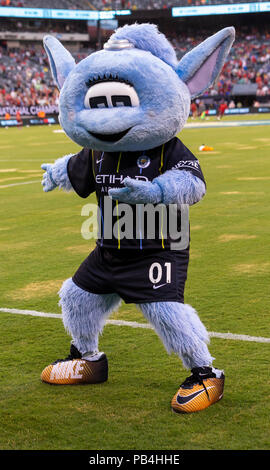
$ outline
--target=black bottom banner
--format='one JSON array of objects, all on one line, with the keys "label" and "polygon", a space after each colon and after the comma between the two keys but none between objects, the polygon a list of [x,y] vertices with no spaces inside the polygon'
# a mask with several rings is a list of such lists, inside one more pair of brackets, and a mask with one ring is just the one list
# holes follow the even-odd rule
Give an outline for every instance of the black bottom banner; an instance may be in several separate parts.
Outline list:
[{"label": "black bottom banner", "polygon": [[154,467],[158,465],[179,468],[185,464],[189,469],[191,465],[197,463],[202,467],[209,464],[218,465],[231,463],[238,464],[255,461],[258,466],[260,459],[269,457],[269,451],[257,451],[249,450],[245,451],[221,450],[198,450],[148,451],[121,450],[71,451],[50,451],[22,451],[20,450],[10,451],[0,450],[1,463],[5,462],[9,464],[23,464],[29,468],[32,464],[36,466],[46,464],[51,468],[56,468],[59,464],[68,468],[89,468],[109,466],[113,469],[124,469],[142,466],[150,466]]}]

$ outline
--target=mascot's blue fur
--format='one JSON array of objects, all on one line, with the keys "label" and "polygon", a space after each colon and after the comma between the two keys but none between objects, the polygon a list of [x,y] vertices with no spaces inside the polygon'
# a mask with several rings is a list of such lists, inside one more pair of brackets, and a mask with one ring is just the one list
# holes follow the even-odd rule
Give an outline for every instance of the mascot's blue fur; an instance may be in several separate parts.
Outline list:
[{"label": "mascot's blue fur", "polygon": [[[44,46],[49,58],[52,74],[60,91],[60,123],[67,136],[82,147],[108,152],[127,151],[142,151],[154,148],[167,142],[182,130],[189,114],[191,98],[200,95],[217,79],[234,39],[234,28],[225,28],[207,39],[187,54],[178,62],[173,48],[164,35],[158,32],[157,27],[151,24],[135,24],[117,29],[110,39],[109,47],[92,54],[77,64],[69,53],[58,40],[50,36],[44,37]],[[176,302],[152,302],[138,305],[161,339],[167,351],[178,354],[186,368],[210,366],[213,360],[207,348],[208,335],[196,312],[190,305]],[[60,300],[65,328],[72,335],[73,343],[82,354],[98,351],[98,338],[110,313],[119,307],[121,300],[117,294],[98,295],[77,287],[69,278],[60,289]],[[205,195],[205,186],[202,180],[187,171],[169,170],[149,182],[125,178],[122,187],[109,190],[109,194],[113,199],[132,204],[140,203],[195,204]],[[107,79],[112,80],[116,77],[131,83],[136,91],[139,101],[136,106],[89,109],[84,104],[91,80]],[[71,154],[57,160],[53,165],[47,164],[41,165],[45,172],[43,182],[44,192],[58,187],[68,191],[73,189],[66,170]],[[126,129],[130,129],[118,142],[100,141],[95,135],[120,133]],[[125,40],[134,47],[127,47],[122,50],[113,46],[116,41]]]}]

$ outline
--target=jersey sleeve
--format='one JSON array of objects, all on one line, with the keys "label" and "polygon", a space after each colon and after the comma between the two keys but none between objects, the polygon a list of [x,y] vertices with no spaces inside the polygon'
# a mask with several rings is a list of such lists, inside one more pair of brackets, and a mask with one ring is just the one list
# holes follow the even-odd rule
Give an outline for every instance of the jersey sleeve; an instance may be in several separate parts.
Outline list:
[{"label": "jersey sleeve", "polygon": [[200,166],[199,161],[193,154],[181,141],[181,140],[176,137],[168,143],[167,149],[165,146],[165,166],[166,170],[183,170],[191,172],[195,176],[201,179],[205,184],[205,180]]},{"label": "jersey sleeve", "polygon": [[95,181],[93,173],[92,165],[92,161],[91,150],[85,148],[77,154],[71,157],[68,163],[67,169],[69,178],[72,186],[74,190],[80,197],[84,198],[88,197],[91,193],[95,191]]}]

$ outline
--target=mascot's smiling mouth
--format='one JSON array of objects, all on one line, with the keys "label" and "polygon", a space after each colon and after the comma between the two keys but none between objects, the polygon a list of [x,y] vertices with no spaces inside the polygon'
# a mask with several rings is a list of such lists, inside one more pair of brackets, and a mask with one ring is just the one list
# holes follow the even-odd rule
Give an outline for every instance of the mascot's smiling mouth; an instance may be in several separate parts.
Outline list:
[{"label": "mascot's smiling mouth", "polygon": [[104,134],[96,133],[88,131],[90,135],[91,135],[96,138],[105,142],[117,142],[127,134],[131,128],[131,127],[119,133],[109,134]]}]

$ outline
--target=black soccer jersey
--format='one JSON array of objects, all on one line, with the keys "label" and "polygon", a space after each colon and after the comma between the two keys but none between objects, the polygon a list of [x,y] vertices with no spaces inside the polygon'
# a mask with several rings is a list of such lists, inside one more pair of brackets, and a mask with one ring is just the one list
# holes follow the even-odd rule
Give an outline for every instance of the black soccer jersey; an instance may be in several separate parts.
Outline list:
[{"label": "black soccer jersey", "polygon": [[[198,160],[178,138],[174,137],[173,139],[159,147],[142,152],[117,152],[113,153],[89,150],[85,148],[76,155],[72,156],[68,163],[68,175],[72,186],[78,195],[84,198],[88,197],[91,193],[96,192],[100,215],[100,228],[97,244],[103,248],[134,249],[169,249],[172,241],[169,232],[168,212],[165,205],[159,204],[158,210],[151,209],[154,214],[154,232],[148,230],[147,222],[149,222],[148,213],[144,204],[130,205],[130,211],[132,211],[132,219],[128,219],[133,226],[128,231],[133,236],[123,237],[123,230],[124,226],[121,213],[122,207],[120,202],[112,200],[108,197],[109,188],[118,188],[123,186],[123,180],[128,176],[134,179],[145,181],[151,181],[169,169],[190,171],[204,182],[204,178]],[[177,212],[177,232],[181,231],[181,211]],[[110,230],[105,229],[109,226]]]}]

